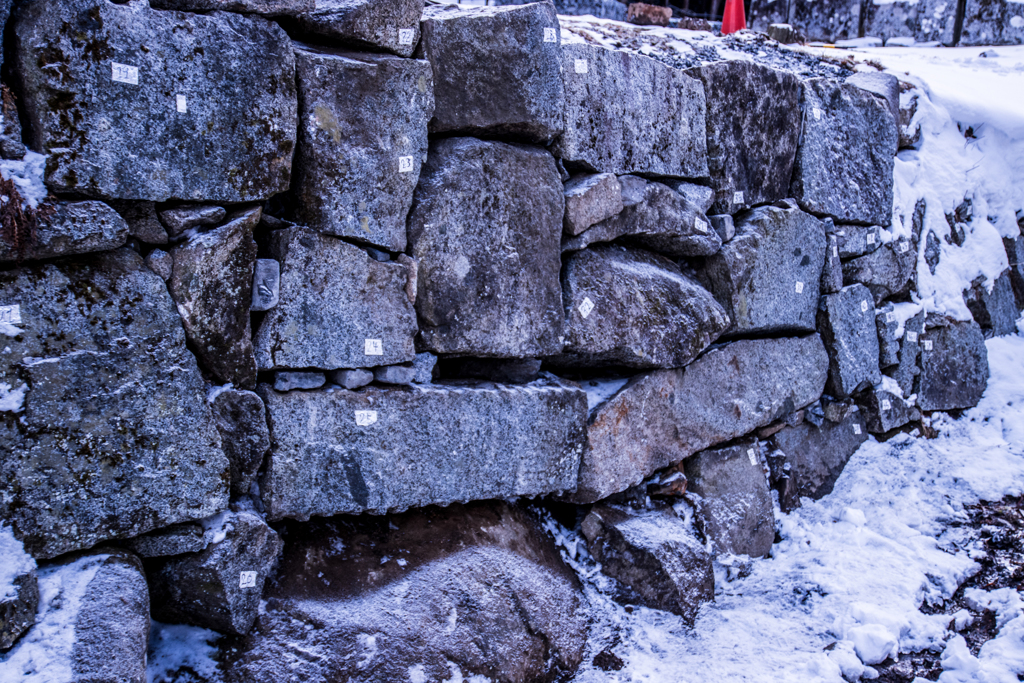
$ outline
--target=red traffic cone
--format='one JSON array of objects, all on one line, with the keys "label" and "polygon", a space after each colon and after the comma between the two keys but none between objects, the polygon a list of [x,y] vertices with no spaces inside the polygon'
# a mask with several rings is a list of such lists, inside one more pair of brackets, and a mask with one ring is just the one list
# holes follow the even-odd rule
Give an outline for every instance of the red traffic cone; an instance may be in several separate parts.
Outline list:
[{"label": "red traffic cone", "polygon": [[721,31],[722,35],[730,34],[746,28],[744,3],[743,0],[726,0],[726,3]]}]

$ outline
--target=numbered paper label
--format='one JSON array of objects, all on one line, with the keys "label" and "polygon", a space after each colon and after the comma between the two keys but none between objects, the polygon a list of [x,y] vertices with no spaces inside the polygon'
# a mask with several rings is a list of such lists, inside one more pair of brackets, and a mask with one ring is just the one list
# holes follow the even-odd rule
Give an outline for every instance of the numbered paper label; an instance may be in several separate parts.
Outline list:
[{"label": "numbered paper label", "polygon": [[880,404],[883,411],[888,411],[891,409],[891,405],[890,401],[883,399]]},{"label": "numbered paper label", "polygon": [[804,288],[804,284],[805,283],[797,281],[795,285],[795,290],[797,294],[801,294],[803,292]]},{"label": "numbered paper label", "polygon": [[257,575],[257,571],[242,571],[240,574],[239,588],[254,588],[256,585]]},{"label": "numbered paper label", "polygon": [[403,156],[399,158],[399,172],[404,173],[413,172],[413,156]]},{"label": "numbered paper label", "polygon": [[574,59],[574,67],[575,73],[580,74],[588,74],[588,63],[586,59]]},{"label": "numbered paper label", "polygon": [[867,244],[871,245],[875,243],[875,235],[872,233],[867,235],[866,240]]},{"label": "numbered paper label", "polygon": [[558,37],[556,29],[552,27],[544,28],[544,43],[554,43],[558,42]]},{"label": "numbered paper label", "polygon": [[924,340],[923,343],[924,349],[927,351],[931,351],[933,348],[933,342],[930,340]]},{"label": "numbered paper label", "polygon": [[176,97],[176,106],[177,112],[182,113],[187,113],[187,96],[179,94]]},{"label": "numbered paper label", "polygon": [[894,311],[890,311],[886,313],[886,321],[890,323],[895,322],[896,318],[896,315]]},{"label": "numbered paper label", "polygon": [[901,241],[898,246],[900,253],[906,253],[909,249],[909,245],[906,241]]},{"label": "numbered paper label", "polygon": [[415,29],[398,29],[398,41],[400,45],[412,45],[415,35]]},{"label": "numbered paper label", "polygon": [[833,257],[838,259],[839,255],[839,251],[837,246],[833,246]]},{"label": "numbered paper label", "polygon": [[816,107],[812,108],[812,113],[815,119],[816,120],[820,120],[821,118],[822,113],[820,108]]},{"label": "numbered paper label", "polygon": [[382,340],[378,339],[366,339],[364,345],[364,354],[372,356],[383,356],[383,347]]},{"label": "numbered paper label", "polygon": [[747,454],[750,461],[751,465],[756,465],[758,461],[754,449],[748,449]]},{"label": "numbered paper label", "polygon": [[861,428],[859,424],[853,424],[853,428],[854,434],[859,435],[862,433]]},{"label": "numbered paper label", "polygon": [[702,234],[706,234],[708,230],[708,225],[705,221],[698,217],[696,217],[694,225],[696,230]]},{"label": "numbered paper label", "polygon": [[911,331],[907,331],[905,336],[907,341],[911,343],[916,343],[918,340],[918,333]]},{"label": "numbered paper label", "polygon": [[355,411],[355,421],[358,426],[367,426],[375,424],[378,419],[378,415],[377,411],[364,410],[362,411]]},{"label": "numbered paper label", "polygon": [[733,192],[733,204],[740,204],[744,203],[744,192],[740,191]]},{"label": "numbered paper label", "polygon": [[120,82],[129,84],[138,85],[139,81],[139,72],[138,67],[112,62],[112,80],[116,82]]},{"label": "numbered paper label", "polygon": [[866,301],[862,301],[861,304],[861,311],[863,312],[867,312],[868,310],[868,302]]},{"label": "numbered paper label", "polygon": [[5,306],[0,306],[0,323],[17,324],[21,324],[22,320],[20,312],[20,305],[9,305]]},{"label": "numbered paper label", "polygon": [[587,297],[585,297],[581,304],[577,307],[580,313],[584,319],[588,317],[595,307],[595,304]]}]

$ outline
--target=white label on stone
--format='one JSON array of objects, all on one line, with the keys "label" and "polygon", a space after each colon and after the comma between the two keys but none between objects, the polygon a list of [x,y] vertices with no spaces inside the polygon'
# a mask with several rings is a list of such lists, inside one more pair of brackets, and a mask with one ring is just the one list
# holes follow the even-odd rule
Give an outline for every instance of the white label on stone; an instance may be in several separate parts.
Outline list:
[{"label": "white label on stone", "polygon": [[242,571],[240,574],[239,588],[252,588],[256,587],[257,571]]},{"label": "white label on stone", "polygon": [[413,172],[413,156],[404,156],[399,158],[399,172],[404,173]]},{"label": "white label on stone", "polygon": [[365,339],[364,348],[364,354],[370,356],[383,356],[383,349],[382,340],[378,339]]},{"label": "white label on stone", "polygon": [[805,283],[797,281],[795,285],[795,290],[797,294],[801,294],[803,292],[804,288],[804,284]]},{"label": "white label on stone", "polygon": [[750,461],[751,465],[756,465],[758,461],[754,449],[748,449],[747,454]]},{"label": "white label on stone", "polygon": [[886,321],[890,323],[895,322],[896,318],[896,315],[894,311],[890,311],[886,313]]},{"label": "white label on stone", "polygon": [[854,433],[854,434],[858,435],[862,434],[860,425],[856,423],[852,425]]},{"label": "white label on stone", "polygon": [[909,249],[909,245],[906,241],[901,241],[899,244],[899,249],[900,253],[906,253]]},{"label": "white label on stone", "polygon": [[585,297],[581,304],[577,307],[580,313],[584,319],[587,318],[594,308],[595,304],[588,298],[590,297]]},{"label": "white label on stone", "polygon": [[406,28],[398,30],[398,39],[399,45],[412,45],[415,35],[415,29]]},{"label": "white label on stone", "polygon": [[927,351],[931,351],[933,348],[933,344],[932,340],[924,340],[923,343],[924,349]]},{"label": "white label on stone", "polygon": [[696,216],[694,224],[696,230],[702,234],[706,234],[708,230],[708,223]]},{"label": "white label on stone", "polygon": [[580,74],[588,74],[588,63],[586,59],[574,59],[574,67],[575,73]]},{"label": "white label on stone", "polygon": [[733,193],[733,204],[740,204],[744,203],[744,193],[741,191],[737,191]]},{"label": "white label on stone", "polygon": [[816,107],[812,108],[812,113],[815,119],[816,120],[820,120],[821,118],[822,113],[820,108]]},{"label": "white label on stone", "polygon": [[891,408],[891,404],[889,400],[883,399],[881,402],[881,409],[884,411],[889,411]]},{"label": "white label on stone", "polygon": [[179,94],[176,97],[176,106],[177,112],[182,113],[187,113],[187,96]]},{"label": "white label on stone", "polygon": [[112,80],[116,82],[121,82],[136,85],[139,83],[139,74],[138,67],[112,62]]},{"label": "white label on stone", "polygon": [[556,28],[551,27],[545,27],[544,30],[544,43],[554,43],[558,42],[558,37]]},{"label": "white label on stone", "polygon": [[862,301],[861,304],[861,311],[866,313],[868,309],[868,302],[866,301]]},{"label": "white label on stone", "polygon": [[875,243],[875,234],[871,233],[867,235],[866,240],[867,244],[871,245]]},{"label": "white label on stone", "polygon": [[905,335],[906,341],[912,343],[916,343],[918,340],[918,333],[911,331],[907,331]]},{"label": "white label on stone", "polygon": [[838,259],[839,255],[839,251],[837,246],[833,246],[832,251],[833,249],[833,257]]},{"label": "white label on stone", "polygon": [[22,319],[20,313],[20,305],[14,305],[0,306],[0,323],[15,324],[22,324]]},{"label": "white label on stone", "polygon": [[375,424],[378,419],[377,411],[367,410],[357,410],[355,413],[355,421],[358,426],[367,426]]}]

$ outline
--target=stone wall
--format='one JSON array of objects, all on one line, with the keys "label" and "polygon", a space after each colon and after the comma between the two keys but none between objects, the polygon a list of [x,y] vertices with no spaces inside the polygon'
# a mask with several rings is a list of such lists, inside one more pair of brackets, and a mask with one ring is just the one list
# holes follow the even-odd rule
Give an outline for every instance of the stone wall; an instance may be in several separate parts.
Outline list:
[{"label": "stone wall", "polygon": [[[118,4],[104,0],[35,0],[18,5],[10,21],[8,55],[26,145],[45,156],[46,203],[3,221],[0,330],[6,337],[0,380],[0,529],[40,563],[23,562],[0,615],[4,665],[16,667],[40,647],[77,681],[143,680],[149,619],[207,627],[230,636],[222,674],[236,681],[325,680],[442,680],[458,670],[514,681],[552,680],[572,673],[585,650],[587,622],[581,588],[537,520],[550,512],[580,530],[625,600],[693,617],[714,592],[711,554],[766,555],[774,539],[773,494],[785,510],[826,494],[863,440],[913,428],[930,413],[972,407],[987,385],[986,335],[1010,333],[1021,304],[1015,269],[999,287],[965,292],[977,321],[895,316],[892,304],[910,301],[927,240],[890,230],[894,157],[901,140],[896,78],[810,79],[749,62],[718,62],[687,70],[564,36],[551,3],[471,8],[401,0],[167,0]],[[39,595],[59,584],[70,597],[34,613]],[[20,159],[22,135],[7,122],[3,152]],[[69,630],[75,652],[38,634]],[[692,507],[696,525],[676,514],[679,502]],[[1007,240],[1014,265],[1024,242]]]}]

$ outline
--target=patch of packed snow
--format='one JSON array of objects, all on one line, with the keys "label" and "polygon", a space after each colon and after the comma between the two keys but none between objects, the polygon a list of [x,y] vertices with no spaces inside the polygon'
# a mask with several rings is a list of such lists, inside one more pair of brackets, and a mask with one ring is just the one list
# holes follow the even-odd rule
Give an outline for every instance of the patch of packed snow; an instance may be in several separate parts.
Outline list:
[{"label": "patch of packed snow", "polygon": [[[214,631],[188,625],[166,624],[154,621],[151,626],[147,664],[147,683],[184,683],[195,680],[205,681],[219,679],[215,656],[217,652],[216,642],[222,635]],[[183,669],[191,670],[196,676],[179,674]]]},{"label": "patch of packed snow", "polygon": [[625,378],[599,379],[585,380],[580,383],[586,392],[587,396],[589,414],[593,415],[598,408],[609,400],[623,388],[628,382],[630,378]]},{"label": "patch of packed snow", "polygon": [[0,174],[6,180],[12,180],[23,198],[25,206],[35,209],[48,193],[43,180],[47,156],[28,150],[23,160],[0,160]]},{"label": "patch of packed snow", "polygon": [[225,540],[228,532],[234,529],[235,514],[230,510],[226,510],[200,521],[204,529],[204,540],[211,545],[219,544]]},{"label": "patch of packed snow", "polygon": [[36,564],[33,558],[25,552],[22,543],[15,537],[11,528],[0,522],[0,599],[13,598],[16,594],[14,583],[15,579],[35,569]]},{"label": "patch of packed snow", "polygon": [[5,382],[0,382],[0,412],[19,412],[22,410],[25,396],[29,388],[23,383],[20,387],[12,388],[10,384]]}]

